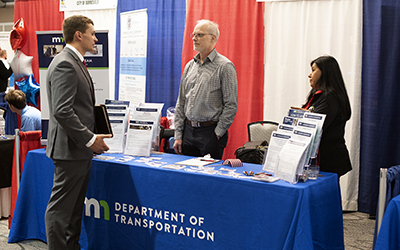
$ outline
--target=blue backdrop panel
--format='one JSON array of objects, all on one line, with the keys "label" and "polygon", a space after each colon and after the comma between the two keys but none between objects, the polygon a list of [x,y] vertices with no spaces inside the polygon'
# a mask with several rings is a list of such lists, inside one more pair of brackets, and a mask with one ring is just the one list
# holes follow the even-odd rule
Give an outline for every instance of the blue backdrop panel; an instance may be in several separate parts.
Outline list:
[{"label": "blue backdrop panel", "polygon": [[151,103],[164,103],[163,116],[165,116],[167,108],[175,105],[179,89],[181,73],[181,64],[183,36],[185,24],[186,4],[185,0],[166,1],[160,0],[119,0],[117,9],[116,48],[116,58],[115,99],[118,100],[119,94],[119,75],[120,53],[120,13],[134,10],[147,9],[148,17],[147,65],[146,82],[146,102]]},{"label": "blue backdrop panel", "polygon": [[400,2],[392,0],[363,0],[363,45],[362,78],[361,139],[359,195],[358,199],[359,211],[375,215],[377,205],[379,177],[379,169],[389,167],[400,164],[400,135],[399,130],[400,118],[398,112],[400,93],[400,73],[398,69],[400,64]]}]

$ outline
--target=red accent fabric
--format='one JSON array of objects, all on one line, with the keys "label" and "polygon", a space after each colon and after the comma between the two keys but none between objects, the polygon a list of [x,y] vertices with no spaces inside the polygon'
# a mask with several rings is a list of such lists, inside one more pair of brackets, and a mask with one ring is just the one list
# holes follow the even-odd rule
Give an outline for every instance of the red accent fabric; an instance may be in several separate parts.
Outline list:
[{"label": "red accent fabric", "polygon": [[315,96],[316,95],[322,93],[322,90],[319,90],[315,92],[311,98],[303,108],[306,109],[308,109],[310,106]]},{"label": "red accent fabric", "polygon": [[[169,129],[169,123],[167,117],[162,117],[160,121],[160,125],[164,127],[165,129]],[[160,144],[159,146],[159,150],[160,152],[164,152],[164,146],[166,142],[167,144],[167,140],[166,139],[162,139]]]},{"label": "red accent fabric", "polygon": [[[64,19],[64,12],[59,11],[60,0],[28,0],[30,1],[22,0],[15,0],[14,5],[14,22],[18,21],[20,18],[24,18],[24,23],[27,35],[26,43],[20,50],[28,56],[33,56],[32,65],[32,71],[36,81],[40,84],[39,74],[38,53],[36,31],[41,31],[62,30],[62,23]],[[40,110],[40,102],[38,107]]]},{"label": "red accent fabric", "polygon": [[263,63],[264,55],[264,27],[263,23],[264,7],[264,3],[253,1],[234,0],[226,1],[204,0],[189,0],[187,6],[187,14],[183,45],[182,60],[182,72],[188,60],[189,62],[197,52],[193,50],[193,42],[189,35],[193,30],[196,24],[197,20],[204,19],[215,21],[219,26],[220,32],[220,36],[216,45],[217,51],[231,60],[237,69],[239,107],[234,121],[229,131],[229,138],[227,146],[224,152],[223,159],[230,158],[235,158],[234,153],[236,149],[247,141],[247,124],[252,121],[263,120],[263,107],[264,73]]},{"label": "red accent fabric", "polygon": [[[36,131],[19,132],[20,136],[20,174],[22,177],[23,168],[26,156],[29,151],[34,149],[43,148],[40,141],[41,135],[41,131],[39,130]],[[17,198],[17,185],[16,172],[15,147],[14,150],[14,156],[12,170],[11,194],[11,208],[10,212],[11,216],[9,218],[9,222],[8,226],[11,227],[12,218],[14,211]]]}]

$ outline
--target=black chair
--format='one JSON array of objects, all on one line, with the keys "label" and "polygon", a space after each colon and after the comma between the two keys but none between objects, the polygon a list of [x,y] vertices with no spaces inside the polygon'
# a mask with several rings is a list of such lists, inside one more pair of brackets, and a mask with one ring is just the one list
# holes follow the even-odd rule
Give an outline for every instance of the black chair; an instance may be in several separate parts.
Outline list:
[{"label": "black chair", "polygon": [[174,136],[174,129],[166,129],[162,126],[160,125],[159,143],[160,146],[161,144],[162,139],[166,139],[166,141],[163,146],[163,148],[164,152],[169,153],[174,153],[174,149],[171,147],[169,145],[170,138],[173,138]]},{"label": "black chair", "polygon": [[271,121],[255,121],[257,122],[252,122],[247,125],[248,129],[248,140],[251,141],[267,141],[269,145],[271,135],[274,130],[275,132],[278,128],[279,123]]},{"label": "black chair", "polygon": [[6,117],[7,109],[3,107],[0,107],[0,115],[2,115],[5,120]]}]

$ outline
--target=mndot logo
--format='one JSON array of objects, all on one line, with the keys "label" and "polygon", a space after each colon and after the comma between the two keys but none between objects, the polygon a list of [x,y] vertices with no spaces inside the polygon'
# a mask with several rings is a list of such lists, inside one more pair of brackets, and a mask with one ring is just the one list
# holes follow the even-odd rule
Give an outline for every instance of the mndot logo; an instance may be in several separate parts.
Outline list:
[{"label": "mndot logo", "polygon": [[100,200],[100,202],[93,198],[89,199],[86,196],[85,199],[85,216],[91,217],[91,207],[94,207],[94,218],[100,219],[100,206],[103,207],[104,213],[104,219],[108,221],[109,221],[110,217],[110,215],[109,206],[107,202],[103,200]]},{"label": "mndot logo", "polygon": [[[215,240],[215,233],[204,228],[205,222],[205,218],[201,216],[191,215],[190,216],[180,212],[166,210],[162,210],[152,207],[139,206],[131,204],[115,202],[115,210],[112,212],[115,217],[115,223],[152,230],[165,233],[214,242]],[[103,212],[103,219],[110,222],[110,209],[108,203],[103,200],[98,201],[94,198],[89,199],[85,196],[85,216],[100,219]]]},{"label": "mndot logo", "polygon": [[64,38],[62,37],[52,37],[52,43],[63,43],[64,42]]}]

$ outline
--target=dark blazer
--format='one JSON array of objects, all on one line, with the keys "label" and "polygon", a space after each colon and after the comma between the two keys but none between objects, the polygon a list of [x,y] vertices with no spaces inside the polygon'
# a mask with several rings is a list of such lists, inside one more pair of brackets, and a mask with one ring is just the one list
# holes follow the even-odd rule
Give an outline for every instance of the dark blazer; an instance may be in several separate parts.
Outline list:
[{"label": "dark blazer", "polygon": [[352,169],[349,154],[346,146],[344,137],[346,120],[344,115],[339,105],[339,101],[335,95],[331,93],[329,94],[320,93],[315,95],[310,106],[314,106],[314,112],[319,113],[326,114],[325,121],[323,127],[323,131],[319,149],[320,163],[320,170],[323,171],[336,173],[340,176],[343,175]]},{"label": "dark blazer", "polygon": [[11,68],[7,69],[2,61],[0,61],[0,92],[5,92],[7,88],[8,84],[8,79],[12,74],[13,72]]},{"label": "dark blazer", "polygon": [[88,160],[92,158],[94,152],[89,148],[85,146],[94,134],[94,111],[95,99],[93,82],[83,63],[79,61],[79,57],[69,48],[64,48],[62,52],[55,57],[48,68],[47,77],[47,92],[49,107],[49,118],[48,141],[46,149],[47,156],[53,159],[64,160]]}]

